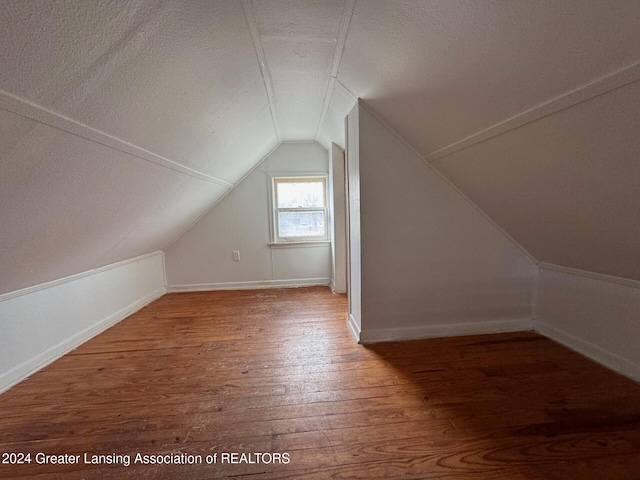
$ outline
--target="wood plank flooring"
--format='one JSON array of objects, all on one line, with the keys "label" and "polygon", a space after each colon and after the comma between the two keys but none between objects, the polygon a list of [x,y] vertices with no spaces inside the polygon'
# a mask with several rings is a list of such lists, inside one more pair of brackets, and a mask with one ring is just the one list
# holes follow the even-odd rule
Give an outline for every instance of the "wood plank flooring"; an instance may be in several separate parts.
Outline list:
[{"label": "wood plank flooring", "polygon": [[[334,478],[339,479],[640,479],[640,385],[615,374],[534,333],[474,336],[361,346],[355,344],[346,327],[346,298],[319,287],[312,288],[168,294],[0,396],[0,452],[31,454],[31,464],[0,464],[0,478],[77,479],[206,479],[211,478],[286,479]],[[201,464],[134,464],[137,452],[149,459],[185,461],[181,454],[203,459]],[[79,455],[80,464],[37,464],[43,455]],[[103,455],[100,464],[84,464],[84,455]],[[237,453],[239,463],[223,462],[223,454]],[[289,463],[274,463],[274,454],[278,454]]]}]

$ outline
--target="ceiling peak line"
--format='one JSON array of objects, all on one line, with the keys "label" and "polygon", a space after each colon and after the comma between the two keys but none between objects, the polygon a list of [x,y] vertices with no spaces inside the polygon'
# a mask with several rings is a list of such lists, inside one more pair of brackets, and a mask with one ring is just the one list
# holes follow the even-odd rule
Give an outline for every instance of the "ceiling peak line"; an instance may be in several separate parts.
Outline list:
[{"label": "ceiling peak line", "polygon": [[640,80],[640,62],[636,62],[623,68],[595,79],[578,87],[486,128],[456,142],[427,154],[423,156],[429,163],[442,159],[455,153],[491,139],[528,124],[559,112],[629,84]]},{"label": "ceiling peak line", "polygon": [[349,29],[355,6],[356,0],[346,0],[343,10],[335,48],[330,76],[328,81],[321,112],[314,138],[318,142],[322,130],[331,100],[337,79],[337,75],[345,47]]},{"label": "ceiling peak line", "polygon": [[0,90],[0,109],[2,109],[55,129],[83,139],[126,154],[131,156],[197,179],[206,181],[230,188],[232,184],[224,180],[209,175],[157,154],[131,143],[70,118],[7,92]]},{"label": "ceiling peak line", "polygon": [[242,0],[242,5],[245,19],[253,41],[254,49],[256,55],[263,80],[268,101],[272,120],[278,143],[282,141],[282,136],[275,106],[275,97],[273,91],[273,87],[263,46],[258,28],[254,10],[252,4],[252,0]]}]

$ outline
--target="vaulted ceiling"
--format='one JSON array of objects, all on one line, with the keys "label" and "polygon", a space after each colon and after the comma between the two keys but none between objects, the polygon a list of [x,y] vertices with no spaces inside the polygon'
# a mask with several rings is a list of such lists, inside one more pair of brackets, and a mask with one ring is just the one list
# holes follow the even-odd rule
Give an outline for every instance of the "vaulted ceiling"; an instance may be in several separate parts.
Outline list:
[{"label": "vaulted ceiling", "polygon": [[281,142],[307,140],[344,144],[343,118],[358,96],[538,260],[640,280],[640,3],[635,0],[445,0],[368,0],[116,1],[8,0],[0,3],[0,294],[165,248]]}]

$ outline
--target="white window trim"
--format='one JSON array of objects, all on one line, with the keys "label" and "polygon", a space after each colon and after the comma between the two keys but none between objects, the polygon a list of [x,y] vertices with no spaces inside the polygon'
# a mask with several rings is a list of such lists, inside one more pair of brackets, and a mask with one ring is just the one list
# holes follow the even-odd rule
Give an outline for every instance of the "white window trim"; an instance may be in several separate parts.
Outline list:
[{"label": "white window trim", "polygon": [[[328,172],[272,172],[268,174],[268,187],[270,246],[274,248],[290,247],[321,246],[330,245],[330,225]],[[325,221],[325,235],[321,237],[310,237],[303,239],[299,237],[291,238],[278,238],[277,231],[277,204],[275,187],[275,183],[277,178],[322,178],[325,185],[325,208],[318,207],[314,210],[324,211]],[[289,209],[295,211],[298,209]]]}]

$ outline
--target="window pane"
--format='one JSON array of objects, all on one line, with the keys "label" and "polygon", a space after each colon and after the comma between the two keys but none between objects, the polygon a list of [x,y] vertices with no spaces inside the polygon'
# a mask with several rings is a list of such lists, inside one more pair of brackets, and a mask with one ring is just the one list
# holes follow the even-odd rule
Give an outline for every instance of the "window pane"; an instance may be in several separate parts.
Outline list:
[{"label": "window pane", "polygon": [[278,212],[278,217],[279,237],[285,237],[325,236],[324,212],[320,211],[310,212]]},{"label": "window pane", "polygon": [[292,182],[276,182],[278,206],[278,208],[298,208],[321,207],[325,207],[324,202],[324,192],[325,194],[324,182],[320,181]]}]

